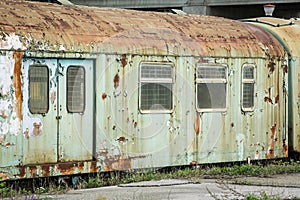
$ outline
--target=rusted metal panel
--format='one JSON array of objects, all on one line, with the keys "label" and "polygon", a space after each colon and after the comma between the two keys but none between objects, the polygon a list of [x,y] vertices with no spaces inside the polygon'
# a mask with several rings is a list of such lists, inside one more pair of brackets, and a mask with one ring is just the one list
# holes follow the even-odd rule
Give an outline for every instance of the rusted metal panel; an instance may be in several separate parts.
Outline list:
[{"label": "rusted metal panel", "polygon": [[[130,52],[138,54],[140,49],[147,49],[143,54],[153,54],[170,53],[180,55],[186,55],[197,54],[205,56],[237,56],[241,57],[250,56],[265,56],[265,48],[269,49],[269,54],[278,54],[284,52],[277,45],[275,40],[269,41],[261,40],[262,31],[258,34],[252,32],[241,23],[231,20],[209,16],[204,16],[188,15],[182,16],[178,15],[124,10],[105,8],[94,8],[74,6],[65,7],[53,4],[47,4],[17,0],[17,1],[6,0],[1,2],[1,13],[0,18],[1,24],[0,28],[4,34],[13,33],[19,35],[22,42],[28,49],[46,51],[63,51],[96,52],[100,51],[126,53]],[[154,49],[160,49],[159,53]],[[28,15],[29,10],[32,14]]]},{"label": "rusted metal panel", "polygon": [[[284,68],[281,68],[281,59],[248,58],[240,59],[211,58],[214,62],[225,63],[229,66],[230,74],[228,78],[228,106],[226,112],[216,113],[196,113],[195,108],[196,103],[194,98],[195,94],[194,75],[196,63],[200,60],[192,57],[175,58],[169,55],[167,59],[162,56],[126,56],[131,65],[123,67],[119,55],[108,56],[100,62],[107,68],[98,69],[96,74],[100,74],[97,79],[97,90],[101,94],[105,94],[105,99],[101,98],[97,99],[97,125],[103,135],[97,137],[97,148],[103,158],[107,157],[109,148],[115,153],[129,156],[136,155],[144,155],[132,160],[131,168],[152,167],[195,163],[222,162],[251,159],[261,159],[281,157],[287,156],[285,132],[287,128],[284,123],[285,103],[285,95],[282,90],[285,77]],[[174,91],[176,109],[170,114],[142,114],[137,111],[138,99],[138,69],[139,63],[146,60],[156,62],[172,62],[176,70],[176,82]],[[241,112],[240,102],[241,90],[241,67],[243,63],[254,63],[256,67],[255,108],[250,112]],[[115,72],[118,72],[118,87],[115,87]],[[264,100],[267,96],[272,103]],[[270,61],[274,69],[270,70]]]},{"label": "rusted metal panel", "polygon": [[[55,102],[50,99],[54,97],[56,93],[56,89],[57,85],[56,80],[57,70],[57,63],[55,59],[34,59],[24,58],[22,61],[22,76],[24,80],[22,85],[23,105],[22,134],[23,132],[22,164],[27,165],[27,164],[46,163],[52,163],[57,161],[57,144],[56,116],[56,112],[57,106]],[[41,65],[46,66],[49,70],[49,98],[48,102],[49,106],[48,112],[45,114],[33,114],[30,112],[29,105],[30,94],[29,91],[29,70],[31,65]]]},{"label": "rusted metal panel", "polygon": [[[289,148],[293,151],[300,152],[300,143],[299,139],[300,137],[299,132],[300,130],[298,125],[299,119],[299,92],[299,78],[300,52],[299,48],[300,38],[299,23],[298,19],[279,19],[268,17],[261,17],[263,18],[252,19],[246,20],[251,24],[262,27],[266,30],[273,34],[281,43],[285,48],[289,57],[283,64],[282,67],[286,76],[288,73],[288,79],[285,84],[287,85],[284,92],[288,94],[288,107],[289,112],[285,115],[288,120],[289,139],[288,144]],[[286,139],[283,144],[283,151],[286,156],[288,149]],[[267,99],[267,101],[272,102]]]}]

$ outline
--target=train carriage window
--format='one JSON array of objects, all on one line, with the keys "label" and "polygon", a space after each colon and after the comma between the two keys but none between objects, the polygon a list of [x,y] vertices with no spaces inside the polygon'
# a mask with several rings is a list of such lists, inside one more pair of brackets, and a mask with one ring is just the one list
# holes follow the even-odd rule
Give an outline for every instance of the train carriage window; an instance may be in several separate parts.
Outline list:
[{"label": "train carriage window", "polygon": [[142,113],[158,113],[160,112],[165,113],[170,113],[173,108],[173,98],[172,91],[174,75],[173,70],[173,65],[171,64],[142,63],[140,67],[140,84],[139,107]]},{"label": "train carriage window", "polygon": [[226,110],[227,82],[227,66],[222,65],[197,64],[196,90],[197,106],[197,110],[201,112],[207,112],[224,111]]},{"label": "train carriage window", "polygon": [[80,66],[69,66],[67,70],[67,108],[68,112],[73,113],[83,113],[85,108],[85,72],[84,67]]},{"label": "train carriage window", "polygon": [[247,64],[242,67],[242,109],[245,111],[252,111],[254,107],[254,93],[255,75],[254,71],[255,69],[253,65],[251,65]]},{"label": "train carriage window", "polygon": [[49,71],[47,66],[45,65],[31,65],[29,68],[29,109],[31,113],[36,114],[44,114],[48,112],[49,106]]}]

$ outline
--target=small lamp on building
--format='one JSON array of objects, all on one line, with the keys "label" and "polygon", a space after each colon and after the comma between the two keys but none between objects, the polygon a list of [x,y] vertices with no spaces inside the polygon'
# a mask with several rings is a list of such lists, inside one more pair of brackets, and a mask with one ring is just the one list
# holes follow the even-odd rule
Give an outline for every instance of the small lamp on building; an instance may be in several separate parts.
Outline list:
[{"label": "small lamp on building", "polygon": [[267,4],[265,5],[264,6],[265,15],[267,16],[272,16],[273,12],[275,8],[275,5],[271,4]]}]

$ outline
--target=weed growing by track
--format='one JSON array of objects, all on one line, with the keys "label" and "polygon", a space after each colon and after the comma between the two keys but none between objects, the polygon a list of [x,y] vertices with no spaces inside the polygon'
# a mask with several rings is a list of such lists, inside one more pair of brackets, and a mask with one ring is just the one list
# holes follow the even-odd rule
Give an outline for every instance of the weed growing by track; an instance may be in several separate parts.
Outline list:
[{"label": "weed growing by track", "polygon": [[[74,183],[73,179],[69,177],[64,177],[54,180],[47,179],[39,180],[40,179],[33,180],[33,184],[31,188],[25,187],[21,184],[8,184],[5,182],[0,182],[0,198],[17,196],[22,197],[27,196],[37,200],[39,196],[46,193],[50,194],[57,193],[55,194],[63,193],[70,189],[80,189],[100,187],[106,186],[123,184],[135,182],[166,179],[187,179],[196,182],[204,178],[225,178],[238,177],[251,176],[266,177],[278,174],[300,173],[300,162],[296,162],[292,160],[288,162],[282,161],[276,161],[266,164],[262,164],[258,163],[254,164],[244,164],[229,166],[225,166],[221,167],[212,165],[208,166],[203,166],[199,165],[186,167],[181,169],[176,168],[170,169],[157,169],[139,170],[110,172],[93,174],[76,178],[77,181]],[[255,199],[254,195],[249,194],[248,199]]]}]

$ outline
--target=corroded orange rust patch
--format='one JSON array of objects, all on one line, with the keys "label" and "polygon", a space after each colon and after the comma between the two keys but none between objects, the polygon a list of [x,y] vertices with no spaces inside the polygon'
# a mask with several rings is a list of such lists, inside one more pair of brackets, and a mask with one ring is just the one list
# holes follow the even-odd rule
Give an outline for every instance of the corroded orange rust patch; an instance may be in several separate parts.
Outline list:
[{"label": "corroded orange rust patch", "polygon": [[198,135],[200,132],[200,119],[201,121],[200,117],[200,113],[197,113],[195,123],[195,128],[194,126],[195,130],[195,133]]},{"label": "corroded orange rust patch", "polygon": [[0,172],[0,176],[1,180],[5,180],[9,179],[8,173],[7,175],[5,172]]},{"label": "corroded orange rust patch", "polygon": [[284,73],[288,73],[288,67],[285,63],[283,66],[283,71]]},{"label": "corroded orange rust patch", "polygon": [[120,78],[118,74],[117,73],[114,77],[114,81],[113,79],[114,85],[115,90],[119,85]]},{"label": "corroded orange rust patch", "polygon": [[24,53],[20,51],[15,51],[13,55],[14,61],[15,59],[14,72],[13,85],[15,90],[16,104],[16,108],[17,116],[21,121],[22,119],[22,95],[21,70],[22,58]]},{"label": "corroded orange rust patch", "polygon": [[266,157],[267,159],[274,158],[275,152],[274,154],[275,140],[276,124],[276,123],[272,126],[271,131],[271,135],[269,145],[270,145],[269,148],[268,153],[267,151]]},{"label": "corroded orange rust patch", "polygon": [[193,160],[190,162],[190,166],[196,166],[198,164],[197,161]]},{"label": "corroded orange rust patch", "polygon": [[275,63],[271,61],[272,62],[269,62],[268,66],[270,74],[271,73],[273,73],[275,69]]},{"label": "corroded orange rust patch", "polygon": [[120,142],[125,142],[126,140],[127,139],[123,136],[121,136],[116,140]]},{"label": "corroded orange rust patch", "polygon": [[283,146],[283,153],[285,157],[288,157],[288,146],[286,142],[285,141],[284,139]]},{"label": "corroded orange rust patch", "polygon": [[272,99],[269,97],[264,97],[264,101],[269,103],[272,104],[273,104]]},{"label": "corroded orange rust patch", "polygon": [[279,101],[279,93],[275,98],[275,103],[276,105]]},{"label": "corroded orange rust patch", "polygon": [[124,68],[127,64],[127,59],[125,54],[123,54],[121,59],[121,63]]},{"label": "corroded orange rust patch", "polygon": [[107,94],[105,93],[102,94],[102,99],[105,100],[107,96]]}]

